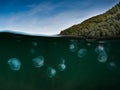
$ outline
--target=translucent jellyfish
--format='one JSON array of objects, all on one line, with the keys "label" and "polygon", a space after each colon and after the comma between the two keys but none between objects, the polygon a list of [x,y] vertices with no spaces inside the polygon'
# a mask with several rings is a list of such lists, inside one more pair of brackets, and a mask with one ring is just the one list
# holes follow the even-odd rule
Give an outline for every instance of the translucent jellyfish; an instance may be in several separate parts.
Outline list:
[{"label": "translucent jellyfish", "polygon": [[43,66],[44,64],[44,57],[43,56],[39,56],[35,58],[33,58],[33,65],[37,68],[39,68]]},{"label": "translucent jellyfish", "polygon": [[107,68],[110,70],[115,70],[117,67],[116,63],[111,61],[111,62],[108,63]]},{"label": "translucent jellyfish", "polygon": [[98,61],[102,63],[105,63],[107,61],[108,57],[106,53],[107,52],[101,52],[98,57]]},{"label": "translucent jellyfish", "polygon": [[91,43],[87,43],[87,46],[91,46]]},{"label": "translucent jellyfish", "polygon": [[104,51],[104,47],[101,45],[99,45],[99,46],[95,48],[95,52],[99,53],[98,54]]},{"label": "translucent jellyfish", "polygon": [[112,67],[116,67],[116,64],[113,62],[109,62],[109,65]]},{"label": "translucent jellyfish", "polygon": [[64,64],[59,64],[58,66],[58,70],[63,71],[66,69],[66,65]]},{"label": "translucent jellyfish", "polygon": [[102,43],[102,44],[106,42],[104,41],[100,41],[97,43]]},{"label": "translucent jellyfish", "polygon": [[39,44],[36,42],[31,43],[34,45],[32,46],[36,46],[35,47]]},{"label": "translucent jellyfish", "polygon": [[8,63],[11,69],[15,71],[16,71],[20,70],[21,66],[21,63],[19,59],[15,58],[12,58],[8,60]]},{"label": "translucent jellyfish", "polygon": [[69,48],[71,52],[75,52],[78,48],[78,46],[76,41],[71,41],[71,43],[69,47]]},{"label": "translucent jellyfish", "polygon": [[56,70],[54,68],[50,67],[48,67],[47,72],[47,74],[49,78],[53,78],[56,74]]},{"label": "translucent jellyfish", "polygon": [[65,59],[63,58],[62,57],[60,63],[63,64],[65,63]]},{"label": "translucent jellyfish", "polygon": [[87,49],[83,48],[79,50],[78,53],[78,57],[82,58],[83,57],[87,54]]},{"label": "translucent jellyfish", "polygon": [[35,53],[35,49],[31,48],[30,51],[33,55]]}]

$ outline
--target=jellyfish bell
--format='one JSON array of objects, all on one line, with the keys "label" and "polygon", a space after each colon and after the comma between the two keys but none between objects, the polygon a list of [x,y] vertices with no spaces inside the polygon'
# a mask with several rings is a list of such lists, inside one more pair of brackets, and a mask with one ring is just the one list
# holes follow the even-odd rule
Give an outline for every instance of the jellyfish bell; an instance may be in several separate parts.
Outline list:
[{"label": "jellyfish bell", "polygon": [[106,42],[104,41],[98,41],[98,43],[103,44]]},{"label": "jellyfish bell", "polygon": [[37,42],[32,42],[33,46],[35,47],[39,44]]},{"label": "jellyfish bell", "polygon": [[87,43],[87,46],[91,46],[91,43]]},{"label": "jellyfish bell", "polygon": [[21,66],[21,63],[19,59],[15,58],[12,58],[8,60],[8,65],[9,65],[11,70],[17,71],[20,70]]},{"label": "jellyfish bell", "polygon": [[44,66],[44,57],[43,56],[39,56],[34,58],[33,59],[33,63],[34,67],[39,68],[43,66]]},{"label": "jellyfish bell", "polygon": [[69,48],[71,52],[75,52],[78,48],[77,41],[72,40],[70,46],[69,44]]},{"label": "jellyfish bell", "polygon": [[63,58],[61,58],[60,63],[63,64],[65,63],[65,59]]},{"label": "jellyfish bell", "polygon": [[117,66],[115,62],[112,61],[107,64],[107,68],[110,70],[116,70],[117,68]]},{"label": "jellyfish bell", "polygon": [[51,78],[55,77],[56,73],[56,70],[54,68],[50,67],[48,67],[47,72],[48,77]]},{"label": "jellyfish bell", "polygon": [[100,53],[104,51],[104,47],[101,45],[100,45],[95,48],[95,52],[99,54]]},{"label": "jellyfish bell", "polygon": [[35,49],[31,48],[30,51],[31,54],[35,54]]},{"label": "jellyfish bell", "polygon": [[64,64],[59,64],[58,66],[58,70],[63,71],[66,69],[66,65]]},{"label": "jellyfish bell", "polygon": [[75,52],[77,49],[77,45],[75,44],[70,44],[70,46],[69,47],[71,52]]},{"label": "jellyfish bell", "polygon": [[78,52],[78,57],[82,58],[83,57],[87,54],[87,49],[83,48],[81,48]]},{"label": "jellyfish bell", "polygon": [[107,52],[101,52],[98,57],[98,61],[102,63],[108,62],[107,61],[108,57],[106,53]]}]

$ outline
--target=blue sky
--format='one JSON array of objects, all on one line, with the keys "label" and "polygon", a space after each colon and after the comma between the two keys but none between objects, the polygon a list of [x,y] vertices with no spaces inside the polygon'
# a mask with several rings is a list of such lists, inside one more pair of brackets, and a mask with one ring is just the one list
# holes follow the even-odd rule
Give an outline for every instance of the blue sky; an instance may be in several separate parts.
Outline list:
[{"label": "blue sky", "polygon": [[120,0],[0,0],[0,31],[8,30],[18,32],[23,32],[29,34],[37,35],[39,34],[48,35],[59,34],[61,30],[63,30],[75,24],[77,24],[85,20],[86,19],[99,14],[103,13],[109,9],[113,6],[120,1]]}]

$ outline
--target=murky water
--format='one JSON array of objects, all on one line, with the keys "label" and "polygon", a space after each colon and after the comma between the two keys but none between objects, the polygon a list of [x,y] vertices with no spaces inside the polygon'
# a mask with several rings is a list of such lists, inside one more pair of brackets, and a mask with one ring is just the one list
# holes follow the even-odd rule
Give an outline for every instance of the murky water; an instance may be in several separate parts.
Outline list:
[{"label": "murky water", "polygon": [[112,40],[108,39],[110,40],[104,39],[105,40],[87,41],[85,40],[80,38],[64,37],[55,37],[33,36],[23,35],[8,33],[0,33],[0,90],[108,90],[106,89],[113,90],[120,90],[120,39]]}]

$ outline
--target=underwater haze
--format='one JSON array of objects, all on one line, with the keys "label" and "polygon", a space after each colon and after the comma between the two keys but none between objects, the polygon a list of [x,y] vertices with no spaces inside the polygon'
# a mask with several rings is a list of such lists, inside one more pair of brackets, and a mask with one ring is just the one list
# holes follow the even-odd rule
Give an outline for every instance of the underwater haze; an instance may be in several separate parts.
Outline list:
[{"label": "underwater haze", "polygon": [[83,38],[82,38],[63,36],[58,36],[60,37],[54,36],[34,36],[19,34],[11,33],[7,33],[1,32],[0,35],[0,69],[0,90],[120,90],[120,39],[109,39],[87,40]]}]

